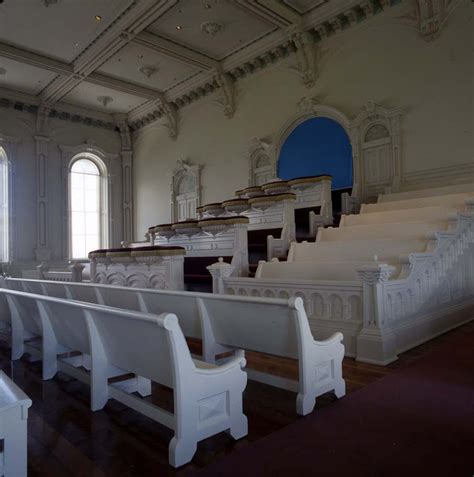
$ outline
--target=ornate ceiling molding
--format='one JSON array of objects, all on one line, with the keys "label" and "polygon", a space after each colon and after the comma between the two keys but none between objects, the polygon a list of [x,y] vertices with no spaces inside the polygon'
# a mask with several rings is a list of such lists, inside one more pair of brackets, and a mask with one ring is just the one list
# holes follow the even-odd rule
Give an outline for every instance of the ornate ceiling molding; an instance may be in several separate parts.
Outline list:
[{"label": "ornate ceiling molding", "polygon": [[[69,92],[84,81],[143,98],[146,102],[129,112],[128,121],[133,129],[139,129],[157,120],[163,120],[172,137],[178,136],[179,110],[203,97],[216,93],[227,117],[232,118],[236,109],[236,82],[295,54],[298,73],[306,86],[311,87],[316,83],[318,72],[317,55],[319,42],[362,22],[395,4],[398,0],[336,0],[318,5],[304,16],[279,0],[235,0],[236,5],[279,28],[219,62],[203,54],[143,30],[176,4],[178,0],[142,0],[132,2],[129,7],[70,64],[14,47],[0,44],[0,55],[53,72],[58,75],[43,91],[40,97],[31,100],[17,99],[0,94],[0,106],[37,113],[39,103],[51,108],[49,116],[109,129],[115,128],[115,122],[111,115],[96,113],[82,113],[88,108],[75,107],[58,102]],[[132,83],[93,71],[130,42],[195,66],[201,70],[165,92]],[[436,5],[444,5],[440,18],[442,24],[454,6],[446,7],[447,0],[416,0],[418,14],[417,18],[421,28],[424,12],[438,12]],[[423,27],[431,33],[438,23],[433,20],[433,26]]]},{"label": "ornate ceiling molding", "polygon": [[439,37],[446,23],[449,16],[460,3],[460,0],[414,0],[412,11],[401,18],[409,25],[417,28],[421,37],[428,41],[432,41]]},{"label": "ornate ceiling molding", "polygon": [[[269,36],[266,44],[269,48],[265,51],[259,51],[263,45],[256,45],[255,56],[248,58],[248,53],[242,53],[241,62],[236,66],[226,68],[226,61],[224,61],[222,69],[231,82],[234,91],[236,82],[263,69],[273,65],[292,54],[297,54],[298,72],[307,88],[313,86],[317,79],[317,53],[318,43],[355,25],[382,12],[390,6],[389,0],[363,0],[354,2],[350,8],[345,7],[341,13],[342,3],[338,3],[338,8],[316,9],[308,16],[308,20],[287,29],[286,35],[282,32],[278,32]],[[222,91],[223,86],[218,82],[216,77],[207,76],[189,91],[178,93],[171,91],[167,93],[168,101],[179,110],[217,90],[221,90],[221,97],[218,101],[222,102],[222,98],[229,94]],[[150,102],[137,108],[129,113],[129,122],[134,130],[144,127],[158,118],[156,107]],[[256,1],[238,0],[240,4],[255,5]],[[228,108],[226,113],[227,117],[232,117],[232,108]],[[235,112],[235,92],[232,98]],[[306,29],[301,28],[301,24],[305,25]],[[315,12],[319,15],[314,18]]]},{"label": "ornate ceiling molding", "polygon": [[236,93],[235,89],[234,82],[228,75],[222,72],[222,70],[217,70],[215,77],[215,81],[220,91],[220,99],[217,101],[223,106],[226,117],[231,118],[233,117],[236,109]]},{"label": "ornate ceiling molding", "polygon": [[295,52],[298,64],[298,70],[301,76],[303,83],[308,89],[315,85],[317,79],[318,67],[317,69],[316,47],[314,37],[308,32],[303,31],[298,27],[296,28],[292,28],[288,30],[288,34],[289,40],[295,45]]}]

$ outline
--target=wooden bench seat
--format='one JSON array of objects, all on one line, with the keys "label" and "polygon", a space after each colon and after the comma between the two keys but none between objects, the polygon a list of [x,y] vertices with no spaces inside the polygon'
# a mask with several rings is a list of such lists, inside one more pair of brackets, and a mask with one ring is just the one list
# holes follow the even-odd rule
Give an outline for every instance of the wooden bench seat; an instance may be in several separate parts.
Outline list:
[{"label": "wooden bench seat", "polygon": [[388,223],[378,224],[370,224],[354,225],[343,227],[331,227],[318,229],[316,242],[341,241],[346,241],[376,239],[425,239],[431,232],[446,230],[448,226],[448,221],[435,221],[433,222]]},{"label": "wooden bench seat", "polygon": [[354,225],[371,224],[381,223],[385,224],[390,223],[418,222],[424,222],[447,221],[449,217],[460,211],[456,208],[437,206],[433,207],[425,207],[413,209],[387,211],[353,215],[346,215],[341,218],[340,226],[342,227]]},{"label": "wooden bench seat", "polygon": [[[342,377],[342,361],[344,354],[341,334],[337,333],[326,341],[314,341],[302,301],[234,296],[134,288],[82,283],[62,283],[35,280],[6,278],[3,283],[7,287],[100,304],[124,309],[142,311],[156,315],[168,312],[176,313],[184,336],[203,340],[203,359],[208,362],[215,362],[216,356],[228,351],[248,350],[298,359],[301,379],[297,382],[247,369],[251,378],[286,389],[297,392],[297,412],[302,415],[311,412],[314,407],[316,397],[333,389],[338,397],[345,394],[345,386]],[[321,375],[316,371],[320,365]]]},{"label": "wooden bench seat", "polygon": [[[175,314],[169,313],[155,315],[16,291],[1,288],[0,293],[5,295],[11,309],[12,329],[17,341],[26,329],[42,336],[43,379],[51,379],[60,370],[91,385],[91,409],[95,411],[103,408],[109,399],[113,398],[171,429],[175,432],[169,446],[169,461],[172,466],[177,467],[191,461],[199,441],[226,430],[237,440],[247,434],[247,420],[242,411],[242,394],[246,386],[247,378],[243,368],[245,361],[241,355],[235,356],[222,365],[213,365],[193,360]],[[132,394],[136,391],[143,396],[150,395],[152,381],[173,389],[174,399],[174,414]],[[131,374],[135,377],[108,384],[109,378]],[[66,352],[78,352],[82,353],[71,358],[63,358],[58,355]]]},{"label": "wooden bench seat", "polygon": [[424,207],[440,206],[460,209],[461,210],[465,208],[465,200],[474,197],[474,192],[467,192],[463,193],[439,196],[407,199],[371,204],[362,204],[360,212],[362,214],[385,211],[413,209]]},{"label": "wooden bench seat", "polygon": [[306,242],[300,243],[292,243],[288,257],[288,262],[302,262],[307,261],[318,262],[343,261],[372,261],[376,254],[379,260],[392,262],[397,260],[400,255],[417,252],[425,252],[428,244],[428,239],[377,239],[342,241],[334,241],[310,243]]},{"label": "wooden bench seat", "polygon": [[378,197],[378,203],[410,199],[414,199],[427,197],[431,197],[468,192],[474,192],[474,184],[471,182],[469,183],[432,188],[429,188],[409,191],[386,194],[380,194]]},{"label": "wooden bench seat", "polygon": [[[316,262],[312,261],[292,262],[262,262],[259,266],[256,273],[256,278],[269,279],[277,280],[281,283],[286,281],[290,282],[302,280],[310,282],[332,282],[336,281],[351,282],[360,282],[360,278],[356,269],[373,262],[373,257],[371,260],[337,261],[332,261]],[[396,262],[388,264],[395,266],[395,274],[399,269]]]}]

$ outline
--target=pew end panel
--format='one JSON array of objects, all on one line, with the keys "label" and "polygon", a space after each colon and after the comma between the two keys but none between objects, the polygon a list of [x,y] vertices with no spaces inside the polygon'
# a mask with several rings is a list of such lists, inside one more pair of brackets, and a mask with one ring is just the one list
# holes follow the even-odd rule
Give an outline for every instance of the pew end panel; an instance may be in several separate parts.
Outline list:
[{"label": "pew end panel", "polygon": [[250,378],[285,389],[297,392],[297,413],[304,416],[314,409],[316,397],[333,390],[339,398],[345,395],[345,384],[342,378],[342,362],[344,355],[341,333],[337,333],[327,340],[321,342],[314,340],[309,325],[302,299],[298,297],[287,300],[262,298],[222,297],[215,296],[198,298],[201,313],[204,355],[214,362],[216,354],[231,350],[248,350],[299,360],[299,380],[296,382],[273,375],[247,369]]},{"label": "pew end panel", "polygon": [[27,429],[28,409],[32,404],[31,400],[4,372],[0,370],[0,437],[3,441],[3,451],[1,454],[0,475],[7,477],[27,477]]},{"label": "pew end panel", "polygon": [[[222,431],[229,431],[234,438],[239,439],[247,434],[247,420],[242,411],[242,393],[246,386],[246,374],[242,369],[246,362],[240,356],[223,366],[214,366],[192,359],[176,315],[169,313],[164,313],[158,316],[138,314],[130,315],[116,309],[114,312],[96,311],[87,312],[87,320],[93,344],[93,368],[103,366],[105,361],[109,366],[122,368],[173,389],[174,395],[174,415],[152,404],[121,392],[115,385],[107,385],[107,374],[98,373],[98,378],[102,383],[104,398],[114,397],[158,422],[174,430],[175,434],[169,445],[169,462],[174,467],[179,467],[192,459],[197,447],[197,442]],[[124,352],[123,342],[129,343],[128,352]],[[156,354],[157,359],[149,359]],[[134,319],[133,328],[129,325]]]}]

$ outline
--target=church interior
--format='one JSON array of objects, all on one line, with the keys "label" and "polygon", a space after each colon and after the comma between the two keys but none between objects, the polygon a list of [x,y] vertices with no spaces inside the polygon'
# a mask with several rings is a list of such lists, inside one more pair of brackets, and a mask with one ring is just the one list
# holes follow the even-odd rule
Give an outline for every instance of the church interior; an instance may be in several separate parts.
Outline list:
[{"label": "church interior", "polygon": [[257,476],[472,476],[474,472],[474,107],[473,2],[468,0],[0,0],[0,477]]}]

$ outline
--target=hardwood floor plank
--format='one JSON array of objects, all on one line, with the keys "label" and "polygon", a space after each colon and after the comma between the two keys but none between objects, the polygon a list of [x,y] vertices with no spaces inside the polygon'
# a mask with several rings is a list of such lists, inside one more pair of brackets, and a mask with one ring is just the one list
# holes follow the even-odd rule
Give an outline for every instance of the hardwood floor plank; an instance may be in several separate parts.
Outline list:
[{"label": "hardwood floor plank", "polygon": [[[28,450],[29,460],[28,465],[30,477],[56,477],[70,475],[76,477],[138,477],[155,476],[164,477],[183,476],[243,447],[247,446],[301,418],[295,414],[295,394],[250,380],[244,394],[244,410],[248,418],[249,432],[248,437],[236,442],[225,432],[199,443],[193,462],[177,471],[168,465],[168,444],[173,434],[170,430],[113,400],[109,401],[104,410],[93,413],[89,408],[89,388],[84,384],[60,373],[52,381],[43,382],[41,378],[41,362],[32,363],[25,359],[11,363],[9,349],[0,342],[0,365],[33,400],[29,421]],[[460,334],[465,334],[474,331],[474,321],[401,355],[398,361],[385,368],[358,362],[350,358],[344,359],[343,370],[349,394],[365,387],[400,368],[416,361],[432,349]],[[253,353],[246,353],[249,367],[265,371],[271,370],[287,378],[298,378],[297,361]],[[152,395],[149,399],[168,409],[173,410],[173,397],[170,389],[154,385]],[[333,393],[318,397],[315,411],[333,403],[335,399]],[[200,343],[191,339],[190,346],[196,354],[200,352]]]}]

